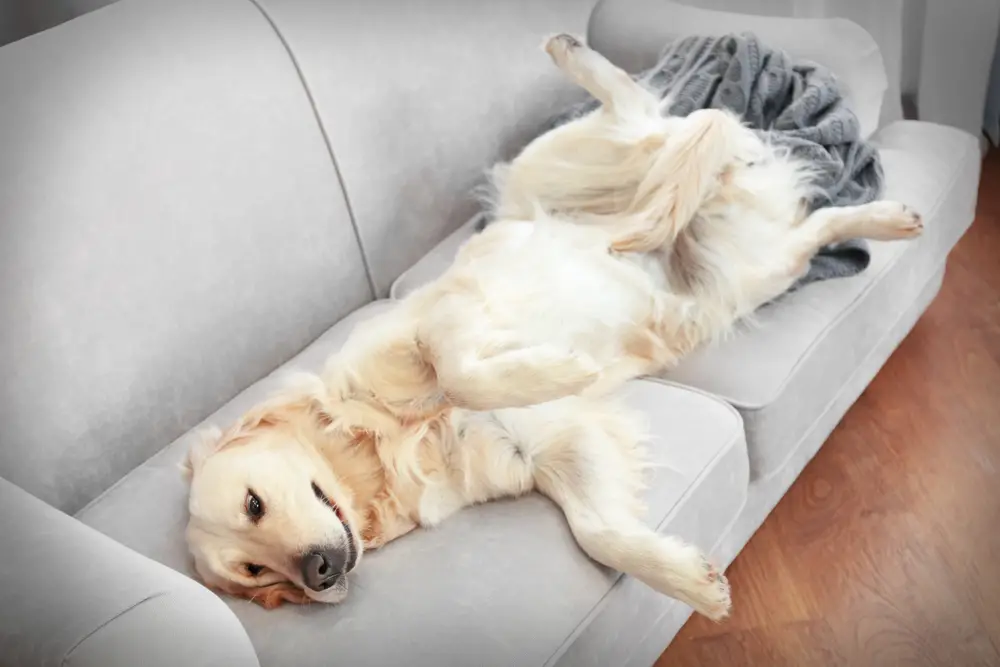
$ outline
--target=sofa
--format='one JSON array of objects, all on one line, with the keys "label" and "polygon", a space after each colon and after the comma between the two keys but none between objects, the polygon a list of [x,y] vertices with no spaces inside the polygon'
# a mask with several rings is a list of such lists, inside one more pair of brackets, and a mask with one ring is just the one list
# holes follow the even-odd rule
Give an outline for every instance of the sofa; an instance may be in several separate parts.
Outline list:
[{"label": "sofa", "polygon": [[196,582],[183,539],[187,485],[178,467],[200,427],[226,424],[280,387],[288,371],[317,370],[359,321],[377,314],[441,271],[478,220],[473,190],[488,165],[514,155],[553,115],[581,97],[538,50],[545,34],[576,31],[616,62],[633,71],[651,64],[668,37],[691,32],[753,30],[768,42],[833,68],[884,162],[887,195],[922,211],[927,231],[916,243],[872,243],[872,263],[860,276],[810,285],[760,312],[757,324],[695,354],[663,377],[634,380],[622,392],[649,420],[653,463],[646,497],[649,524],[698,544],[722,567],[731,563],[935,296],[951,249],[973,220],[981,164],[978,141],[959,129],[899,118],[898,82],[889,82],[878,46],[862,28],[843,20],[782,19],[700,10],[660,0],[515,0],[503,3],[418,2],[373,4],[283,0],[123,0],[0,49],[0,308],[4,324],[0,338],[0,585],[9,597],[0,608],[0,664],[21,666],[480,665],[651,665],[683,625],[691,609],[590,561],[576,546],[556,507],[538,495],[467,509],[437,529],[417,532],[365,557],[343,605],[286,606],[269,612],[245,600],[220,597]]}]

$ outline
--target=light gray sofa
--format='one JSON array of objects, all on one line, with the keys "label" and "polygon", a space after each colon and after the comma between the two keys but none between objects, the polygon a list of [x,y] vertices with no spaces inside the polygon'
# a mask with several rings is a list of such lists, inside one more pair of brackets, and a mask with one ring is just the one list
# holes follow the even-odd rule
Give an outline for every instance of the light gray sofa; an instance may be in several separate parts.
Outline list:
[{"label": "light gray sofa", "polygon": [[912,244],[873,244],[872,267],[858,277],[810,286],[762,313],[760,325],[691,358],[666,378],[634,381],[625,393],[650,419],[655,467],[647,496],[650,523],[700,544],[722,564],[731,562],[935,295],[951,248],[973,219],[980,159],[976,138],[951,128],[901,120],[874,41],[848,22],[792,22],[700,12],[653,0],[578,0],[517,0],[501,3],[418,2],[373,4],[282,0],[125,0],[0,50],[0,312],[4,322],[0,335],[0,589],[0,665],[220,665],[651,665],[684,622],[690,609],[593,564],[578,551],[556,509],[538,496],[466,510],[437,530],[418,532],[367,558],[344,605],[262,609],[244,601],[218,598],[192,579],[183,539],[186,485],[177,467],[199,423],[225,424],[278,387],[284,370],[316,367],[341,345],[351,327],[439,272],[469,230],[475,207],[469,192],[487,165],[513,154],[549,117],[579,96],[537,50],[543,36],[554,31],[586,32],[595,46],[632,70],[649,63],[669,34],[744,26],[804,57],[828,58],[882,151],[889,195],[925,213],[927,236]]}]

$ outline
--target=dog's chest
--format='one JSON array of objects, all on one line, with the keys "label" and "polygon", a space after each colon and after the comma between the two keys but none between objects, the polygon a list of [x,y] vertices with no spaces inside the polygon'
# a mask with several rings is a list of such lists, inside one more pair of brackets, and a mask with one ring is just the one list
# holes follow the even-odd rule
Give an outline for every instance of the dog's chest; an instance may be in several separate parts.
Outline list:
[{"label": "dog's chest", "polygon": [[418,510],[420,525],[424,527],[434,527],[468,504],[467,499],[453,485],[442,482],[436,482],[426,486],[420,498]]}]

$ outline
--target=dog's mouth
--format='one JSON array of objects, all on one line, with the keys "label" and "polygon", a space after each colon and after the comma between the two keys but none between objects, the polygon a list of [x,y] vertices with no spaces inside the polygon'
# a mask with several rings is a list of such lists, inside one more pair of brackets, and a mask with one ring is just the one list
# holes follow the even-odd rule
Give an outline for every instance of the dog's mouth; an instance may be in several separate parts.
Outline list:
[{"label": "dog's mouth", "polygon": [[359,551],[354,533],[344,513],[338,505],[331,500],[314,481],[311,485],[314,494],[319,500],[334,512],[344,529],[347,541],[348,556],[345,568],[341,576],[345,576],[349,573],[356,567],[359,556]]}]

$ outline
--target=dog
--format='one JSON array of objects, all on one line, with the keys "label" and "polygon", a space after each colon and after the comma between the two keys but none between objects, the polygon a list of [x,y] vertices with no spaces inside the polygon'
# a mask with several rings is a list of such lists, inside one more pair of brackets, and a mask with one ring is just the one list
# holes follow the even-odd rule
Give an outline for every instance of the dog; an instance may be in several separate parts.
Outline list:
[{"label": "dog", "polygon": [[348,593],[348,576],[367,553],[419,527],[432,527],[465,506],[539,490],[562,509],[577,543],[594,561],[635,577],[659,592],[683,601],[711,619],[720,620],[730,612],[730,585],[697,548],[673,536],[659,535],[642,521],[643,433],[642,418],[611,398],[568,397],[535,406],[479,412],[452,407],[430,373],[413,372],[422,362],[411,365],[409,340],[400,343],[403,320],[391,315],[362,324],[322,375],[301,375],[288,389],[247,413],[225,432],[210,432],[189,451],[186,466],[191,479],[187,539],[199,577],[210,587],[273,608],[285,602],[341,602]]},{"label": "dog", "polygon": [[491,206],[498,221],[532,219],[547,216],[607,230],[612,235],[611,248],[645,269],[660,289],[689,302],[671,359],[684,355],[691,347],[726,336],[735,322],[749,318],[757,309],[785,293],[808,270],[810,261],[823,246],[858,238],[888,241],[917,238],[924,230],[921,216],[901,202],[877,201],[866,205],[822,208],[808,214],[806,203],[815,190],[815,175],[808,164],[763,140],[726,110],[704,109],[679,118],[662,114],[667,104],[574,36],[563,34],[548,39],[543,47],[565,75],[602,103],[594,112],[551,130],[529,144],[512,162],[494,168]]},{"label": "dog", "polygon": [[660,101],[623,71],[571,35],[550,37],[544,47],[560,70],[601,102],[599,109],[547,132],[532,142],[511,162],[493,170],[495,221],[462,245],[452,265],[440,278],[414,291],[405,302],[425,325],[418,335],[443,384],[457,402],[471,409],[524,406],[573,394],[601,395],[633,377],[660,373],[696,348],[724,337],[762,306],[786,293],[808,270],[811,259],[823,246],[858,238],[887,241],[916,239],[923,232],[921,215],[895,200],[807,211],[814,180],[809,165],[767,143],[729,112],[707,108],[683,117],[663,116]]},{"label": "dog", "polygon": [[709,110],[681,118],[664,117],[654,96],[573,36],[558,35],[544,46],[561,70],[603,103],[594,113],[542,135],[497,173],[497,221],[464,244],[448,271],[380,316],[359,325],[321,375],[311,375],[191,449],[186,467],[191,477],[187,539],[198,573],[209,586],[271,607],[285,602],[338,602],[347,595],[348,578],[365,554],[420,526],[433,526],[464,506],[538,490],[560,505],[580,546],[593,559],[686,603],[712,620],[724,618],[731,608],[728,582],[697,549],[675,537],[658,535],[640,521],[641,431],[637,418],[609,397],[623,382],[660,371],[788,289],[821,246],[846,238],[905,239],[920,235],[921,217],[900,203],[886,202],[806,213],[801,203],[809,187],[809,169],[768,146],[727,113]]}]

